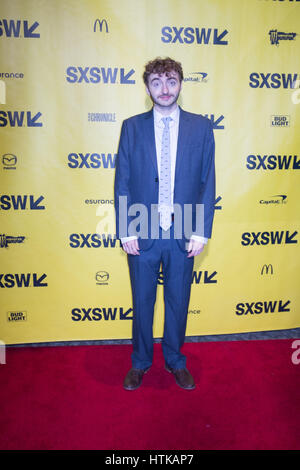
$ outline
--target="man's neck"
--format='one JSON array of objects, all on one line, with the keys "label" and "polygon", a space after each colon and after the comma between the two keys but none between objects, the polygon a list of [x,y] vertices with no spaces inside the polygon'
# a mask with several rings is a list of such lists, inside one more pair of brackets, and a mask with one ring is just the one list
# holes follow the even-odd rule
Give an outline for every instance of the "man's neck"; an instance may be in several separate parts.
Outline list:
[{"label": "man's neck", "polygon": [[178,104],[176,103],[175,102],[172,106],[168,107],[158,106],[160,105],[154,104],[154,106],[155,110],[160,114],[164,116],[168,116],[174,112],[178,107]]}]

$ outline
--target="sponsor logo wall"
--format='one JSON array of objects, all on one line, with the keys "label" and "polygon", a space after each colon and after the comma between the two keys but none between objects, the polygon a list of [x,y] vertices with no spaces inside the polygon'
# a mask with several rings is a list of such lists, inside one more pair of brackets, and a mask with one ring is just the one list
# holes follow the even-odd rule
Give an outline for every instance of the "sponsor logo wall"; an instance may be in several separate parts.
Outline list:
[{"label": "sponsor logo wall", "polygon": [[[300,76],[299,30],[300,0],[279,0],[227,1],[187,0],[183,2],[149,0],[115,0],[113,9],[110,0],[63,1],[2,0],[0,24],[0,178],[0,295],[0,340],[7,344],[131,338],[132,304],[127,258],[115,236],[113,188],[117,148],[123,119],[151,108],[151,103],[145,92],[142,77],[145,62],[157,56],[171,56],[182,63],[185,75],[179,103],[186,110],[207,116],[213,124],[216,143],[217,194],[213,236],[202,254],[195,259],[187,332],[191,336],[300,328],[299,274],[300,164],[299,150]],[[154,329],[154,337],[161,337],[163,329],[163,273],[159,272]]]}]

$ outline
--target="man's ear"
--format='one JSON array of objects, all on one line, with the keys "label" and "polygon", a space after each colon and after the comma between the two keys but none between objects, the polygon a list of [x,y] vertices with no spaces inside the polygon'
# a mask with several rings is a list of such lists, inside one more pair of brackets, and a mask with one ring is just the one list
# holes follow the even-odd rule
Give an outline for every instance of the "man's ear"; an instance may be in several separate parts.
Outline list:
[{"label": "man's ear", "polygon": [[147,94],[150,96],[150,92],[147,85],[145,86]]}]

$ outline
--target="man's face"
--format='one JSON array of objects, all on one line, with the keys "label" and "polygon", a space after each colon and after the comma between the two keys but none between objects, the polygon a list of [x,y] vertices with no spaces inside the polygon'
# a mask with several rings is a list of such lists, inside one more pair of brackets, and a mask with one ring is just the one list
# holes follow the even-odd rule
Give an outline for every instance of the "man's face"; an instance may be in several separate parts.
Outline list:
[{"label": "man's face", "polygon": [[166,108],[171,109],[176,102],[178,98],[179,94],[181,90],[181,84],[178,73],[174,71],[161,74],[155,73],[150,74],[148,78],[148,84],[146,88],[147,92],[156,106],[163,108],[166,109]]}]

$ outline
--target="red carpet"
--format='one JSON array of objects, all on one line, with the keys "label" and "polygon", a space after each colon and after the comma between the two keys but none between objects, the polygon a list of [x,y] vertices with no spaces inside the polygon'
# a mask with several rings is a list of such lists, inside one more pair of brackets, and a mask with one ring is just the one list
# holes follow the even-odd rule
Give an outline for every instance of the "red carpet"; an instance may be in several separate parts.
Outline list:
[{"label": "red carpet", "polygon": [[0,391],[0,450],[83,450],[87,449],[122,450],[186,450],[257,449],[300,450],[300,404],[299,400],[300,380],[300,365],[293,364],[291,357],[293,339],[285,340],[191,343],[184,345],[184,351],[188,356],[188,368],[193,373],[197,387],[193,392],[179,389],[172,376],[164,370],[160,343],[155,345],[154,365],[145,376],[142,387],[132,393],[122,389],[123,379],[129,368],[131,347],[115,345],[20,348],[7,348],[6,364],[0,365],[1,386]]}]

